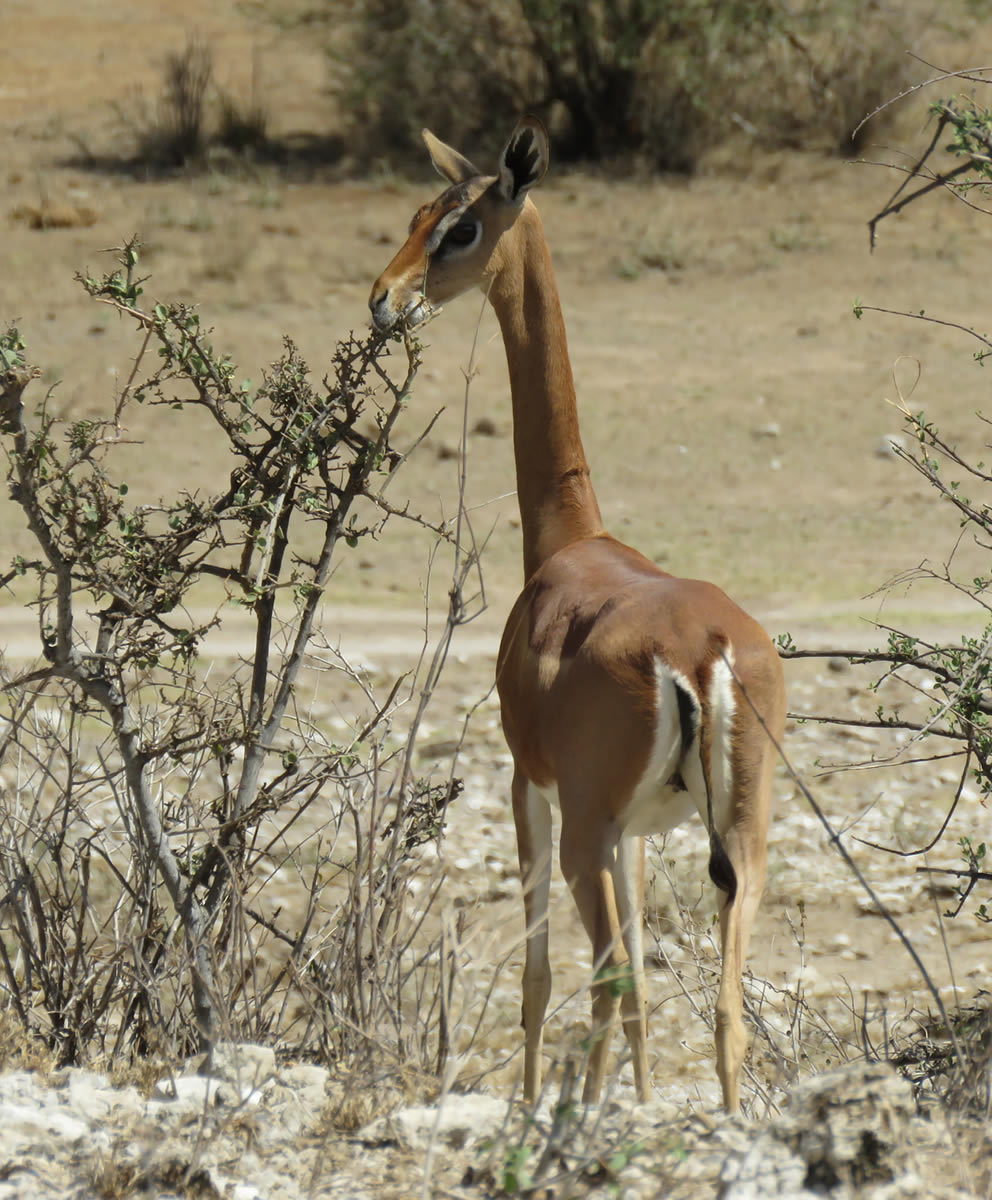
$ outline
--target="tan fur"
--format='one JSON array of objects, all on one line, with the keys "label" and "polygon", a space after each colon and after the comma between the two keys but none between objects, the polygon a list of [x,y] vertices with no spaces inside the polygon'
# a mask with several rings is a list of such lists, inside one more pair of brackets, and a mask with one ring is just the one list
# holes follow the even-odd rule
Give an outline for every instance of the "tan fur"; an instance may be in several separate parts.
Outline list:
[{"label": "tan fur", "polygon": [[[418,296],[438,305],[477,285],[486,291],[500,321],[510,374],[518,497],[522,524],[525,586],[508,619],[498,657],[497,678],[505,735],[515,762],[512,794],[527,924],[523,995],[525,1097],[536,1102],[541,1082],[542,1025],[551,989],[547,920],[550,820],[542,790],[557,789],[561,818],[560,860],[592,944],[598,975],[592,991],[593,1030],[583,1098],[597,1100],[605,1076],[609,1034],[619,1006],[632,1054],[637,1092],[645,1100],[650,1090],[646,1048],[646,1003],[640,927],[643,902],[643,842],[623,830],[637,799],[639,821],[657,800],[657,831],[669,827],[685,785],[705,822],[713,811],[715,845],[726,851],[736,888],[721,910],[722,976],[716,1011],[717,1068],[727,1109],[739,1108],[739,1075],[747,1044],[742,1018],[741,972],[763,884],[775,749],[753,710],[757,709],[775,740],[781,737],[786,709],[779,656],[761,627],[712,584],[676,578],[605,533],[583,449],[564,323],[541,221],[526,192],[541,179],[547,164],[547,137],[538,121],[526,117],[512,133],[496,175],[471,177],[472,163],[430,135],[426,138],[435,165],[454,185],[417,215],[408,241],[373,287],[369,303],[376,325],[387,329],[415,310]],[[687,691],[702,727],[691,742],[661,743],[661,730],[683,729],[680,719],[659,720],[659,670],[676,683],[669,696]],[[722,733],[708,725],[710,681],[725,649],[734,665],[733,724],[727,744],[711,745]],[[436,255],[424,254],[432,230],[460,202],[458,188],[472,187],[475,197],[457,217],[481,228],[477,243],[463,252],[442,238]],[[711,755],[719,752],[730,759],[729,795],[709,797]],[[633,987],[617,989],[605,976],[630,970]],[[670,778],[650,778],[658,763],[679,763]]]}]

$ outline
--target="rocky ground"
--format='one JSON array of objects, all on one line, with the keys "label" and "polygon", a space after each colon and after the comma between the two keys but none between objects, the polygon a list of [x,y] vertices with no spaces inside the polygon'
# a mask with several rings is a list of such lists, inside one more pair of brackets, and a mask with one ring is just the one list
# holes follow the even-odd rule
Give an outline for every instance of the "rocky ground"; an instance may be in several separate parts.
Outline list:
[{"label": "rocky ground", "polygon": [[266,1047],[220,1046],[212,1073],[176,1075],[160,1080],[149,1099],[91,1072],[67,1068],[44,1078],[33,1072],[11,1072],[0,1078],[1,1200],[72,1200],[150,1194],[164,1200],[192,1196],[232,1200],[298,1200],[315,1196],[345,1200],[407,1200],[419,1196],[472,1200],[521,1191],[546,1199],[606,1194],[624,1200],[718,1196],[723,1200],[809,1200],[827,1195],[835,1200],[967,1200],[987,1196],[992,1179],[992,1132],[987,1123],[964,1116],[950,1118],[938,1108],[920,1116],[910,1085],[885,1064],[860,1064],[822,1074],[793,1089],[780,1115],[759,1125],[658,1103],[633,1108],[613,1102],[552,1117],[545,1107],[534,1119],[490,1094],[453,1094],[430,1106],[400,1107],[347,1135],[333,1129],[335,1087],[326,1069],[312,1065],[280,1066]]}]

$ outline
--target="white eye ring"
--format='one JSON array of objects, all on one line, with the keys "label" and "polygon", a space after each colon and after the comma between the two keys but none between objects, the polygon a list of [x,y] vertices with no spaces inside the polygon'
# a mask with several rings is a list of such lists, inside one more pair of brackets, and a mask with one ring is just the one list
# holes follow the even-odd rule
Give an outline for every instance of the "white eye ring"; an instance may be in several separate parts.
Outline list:
[{"label": "white eye ring", "polygon": [[[482,229],[482,223],[476,217],[463,217],[444,234],[438,251],[447,254],[454,254],[467,252],[475,248],[480,241]],[[463,241],[460,235],[467,232],[470,227],[472,231],[471,239]]]}]

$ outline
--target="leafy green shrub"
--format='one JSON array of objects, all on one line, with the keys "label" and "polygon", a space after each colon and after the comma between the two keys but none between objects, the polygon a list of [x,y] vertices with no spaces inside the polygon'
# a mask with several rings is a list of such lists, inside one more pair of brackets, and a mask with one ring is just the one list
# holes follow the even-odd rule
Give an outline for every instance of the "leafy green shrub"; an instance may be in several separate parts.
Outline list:
[{"label": "leafy green shrub", "polygon": [[776,36],[768,47],[770,75],[777,93],[763,114],[751,101],[748,108],[761,140],[767,145],[801,149],[824,149],[845,155],[855,153],[879,133],[892,111],[886,108],[869,124],[863,120],[911,82],[911,61],[907,52],[920,35],[921,28],[911,15],[870,0],[812,0],[777,21]]},{"label": "leafy green shrub", "polygon": [[904,71],[902,49],[913,32],[870,0],[811,0],[794,11],[773,0],[444,0],[363,0],[343,30],[339,0],[326,0],[338,34],[333,57],[336,84],[353,126],[352,143],[365,160],[419,153],[419,130],[426,124],[454,144],[493,154],[493,114],[534,110],[549,121],[558,151],[565,159],[599,160],[630,156],[661,170],[692,171],[704,147],[743,129],[762,144],[852,150],[851,132],[862,117],[901,85]]},{"label": "leafy green shrub", "polygon": [[[421,128],[432,127],[455,145],[497,148],[490,125],[503,129],[505,121],[492,122],[492,114],[524,110],[539,94],[541,87],[539,63],[529,49],[517,53],[525,34],[517,5],[488,0],[476,4],[453,0],[361,0],[332,52],[334,83],[353,131],[353,151],[365,162],[414,156],[422,163]],[[335,3],[328,4],[328,20],[335,26],[344,15]]]}]

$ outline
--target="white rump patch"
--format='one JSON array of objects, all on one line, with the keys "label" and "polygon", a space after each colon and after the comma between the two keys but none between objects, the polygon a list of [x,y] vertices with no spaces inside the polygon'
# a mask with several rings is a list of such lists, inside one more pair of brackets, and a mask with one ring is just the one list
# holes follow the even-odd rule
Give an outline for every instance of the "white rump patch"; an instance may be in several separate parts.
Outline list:
[{"label": "white rump patch", "polygon": [[625,833],[642,836],[667,832],[689,819],[698,807],[698,798],[693,795],[689,778],[683,779],[689,790],[673,787],[671,782],[678,773],[688,751],[699,745],[696,737],[690,747],[683,748],[678,688],[695,700],[697,692],[690,682],[661,658],[655,658],[655,671],[657,694],[656,724],[652,752],[645,772],[622,818]]},{"label": "white rump patch", "polygon": [[713,817],[716,828],[723,834],[729,827],[731,816],[731,801],[733,780],[732,737],[736,711],[734,691],[734,656],[732,646],[728,643],[723,655],[714,662],[708,696],[712,726],[712,750],[711,779],[713,794]]}]

